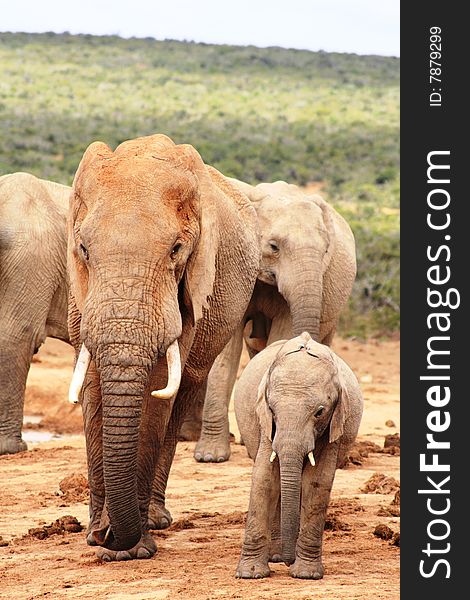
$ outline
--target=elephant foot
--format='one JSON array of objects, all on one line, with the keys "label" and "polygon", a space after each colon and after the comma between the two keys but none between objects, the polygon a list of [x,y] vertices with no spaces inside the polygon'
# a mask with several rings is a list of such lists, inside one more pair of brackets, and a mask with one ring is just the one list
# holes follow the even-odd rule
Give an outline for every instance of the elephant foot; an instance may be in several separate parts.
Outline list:
[{"label": "elephant foot", "polygon": [[171,524],[173,520],[171,514],[164,505],[151,503],[149,507],[148,522],[148,528],[152,530],[162,530],[168,528]]},{"label": "elephant foot", "polygon": [[11,454],[22,452],[27,450],[27,444],[19,437],[6,437],[0,436],[0,455]]},{"label": "elephant foot", "polygon": [[103,502],[101,498],[95,496],[91,490],[90,495],[90,503],[89,507],[90,517],[86,535],[86,543],[90,546],[99,546],[95,536],[95,531],[106,529],[110,524],[106,506]]},{"label": "elephant foot", "polygon": [[295,561],[289,568],[289,573],[292,577],[296,578],[307,579],[312,579],[317,580],[323,578],[324,570],[322,562],[318,559],[313,561],[308,561],[297,557]]},{"label": "elephant foot", "polygon": [[185,420],[182,425],[178,435],[178,441],[197,441],[201,433],[201,422],[196,422],[189,420]]},{"label": "elephant foot", "polygon": [[270,576],[271,572],[267,563],[264,559],[256,558],[244,558],[243,555],[240,559],[235,575],[237,578],[250,579],[258,579],[268,577]]},{"label": "elephant foot", "polygon": [[197,462],[213,462],[218,463],[227,461],[229,458],[231,453],[230,446],[230,436],[225,434],[216,437],[214,436],[208,436],[201,433],[201,437],[196,445],[194,453],[194,457]]},{"label": "elephant foot", "polygon": [[93,536],[93,533],[90,529],[86,537],[86,541],[87,545],[92,546],[96,546],[98,545]]},{"label": "elephant foot", "polygon": [[282,555],[281,541],[279,540],[280,541],[271,542],[270,550],[269,555],[269,562],[274,563],[278,563],[283,562]]},{"label": "elephant foot", "polygon": [[149,559],[156,553],[157,547],[155,542],[150,533],[146,532],[143,535],[140,541],[132,548],[128,550],[114,551],[101,547],[97,550],[96,555],[99,559],[105,562],[118,561],[123,561],[137,559]]}]

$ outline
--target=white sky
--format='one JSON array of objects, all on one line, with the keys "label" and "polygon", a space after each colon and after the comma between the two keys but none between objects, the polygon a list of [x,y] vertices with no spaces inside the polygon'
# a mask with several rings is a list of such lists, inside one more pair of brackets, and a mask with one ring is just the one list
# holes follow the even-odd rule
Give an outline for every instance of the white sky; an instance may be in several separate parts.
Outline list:
[{"label": "white sky", "polygon": [[54,32],[87,33],[100,35],[115,34],[125,37],[152,37],[158,39],[194,40],[198,42],[264,46],[278,46],[303,49],[399,56],[399,0],[163,0],[0,0],[0,31]]}]

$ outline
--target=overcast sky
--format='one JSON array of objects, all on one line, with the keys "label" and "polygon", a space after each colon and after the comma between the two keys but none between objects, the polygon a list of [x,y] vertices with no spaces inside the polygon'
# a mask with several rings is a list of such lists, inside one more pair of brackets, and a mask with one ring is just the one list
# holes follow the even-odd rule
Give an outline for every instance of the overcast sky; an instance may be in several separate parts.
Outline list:
[{"label": "overcast sky", "polygon": [[399,0],[163,0],[0,0],[0,31],[55,32],[86,33],[102,35],[115,34],[125,37],[152,37],[159,39],[193,40],[199,42],[262,46],[278,46],[303,49],[399,56]]}]

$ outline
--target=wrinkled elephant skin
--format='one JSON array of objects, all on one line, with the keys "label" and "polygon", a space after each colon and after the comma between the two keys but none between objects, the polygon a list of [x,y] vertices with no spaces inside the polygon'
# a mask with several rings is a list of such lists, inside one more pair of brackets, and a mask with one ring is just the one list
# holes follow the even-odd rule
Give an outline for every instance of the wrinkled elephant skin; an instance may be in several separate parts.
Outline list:
[{"label": "wrinkled elephant skin", "polygon": [[194,455],[196,460],[203,462],[224,462],[230,455],[228,407],[237,371],[244,339],[251,357],[276,340],[288,338],[307,330],[315,340],[330,346],[342,310],[348,301],[356,274],[355,239],[348,224],[335,210],[318,195],[308,195],[299,187],[281,181],[260,184],[255,187],[236,180],[231,180],[251,201],[257,212],[260,229],[261,264],[257,282],[250,303],[241,323],[233,338],[215,362],[209,377],[203,413],[201,434]]},{"label": "wrinkled elephant skin", "polygon": [[244,542],[236,576],[242,578],[269,577],[269,562],[282,560],[288,565],[291,576],[300,578],[319,579],[323,577],[322,540],[326,514],[336,469],[342,463],[356,437],[362,416],[363,398],[356,378],[349,367],[327,347],[314,341],[306,331],[301,336],[285,341],[277,341],[260,353],[248,364],[237,385],[234,399],[237,422],[249,455],[255,461]]},{"label": "wrinkled elephant skin", "polygon": [[68,290],[66,278],[66,219],[70,191],[69,187],[39,179],[27,173],[15,173],[0,177],[0,412],[0,454],[16,453],[27,449],[26,443],[21,438],[26,380],[33,355],[48,336],[68,342],[67,316]]},{"label": "wrinkled elephant skin", "polygon": [[252,293],[260,260],[256,213],[244,195],[217,171],[205,165],[192,145],[176,145],[163,134],[123,142],[114,152],[105,143],[95,142],[86,150],[75,176],[68,222],[68,262],[71,286],[69,317],[70,336],[77,353],[83,347],[91,360],[83,384],[77,381],[83,409],[90,484],[90,515],[88,542],[102,546],[98,554],[104,561],[151,557],[156,552],[147,526],[166,526],[172,519],[164,505],[166,482],[175,450],[178,431],[187,409],[203,395],[209,370],[241,319]]}]

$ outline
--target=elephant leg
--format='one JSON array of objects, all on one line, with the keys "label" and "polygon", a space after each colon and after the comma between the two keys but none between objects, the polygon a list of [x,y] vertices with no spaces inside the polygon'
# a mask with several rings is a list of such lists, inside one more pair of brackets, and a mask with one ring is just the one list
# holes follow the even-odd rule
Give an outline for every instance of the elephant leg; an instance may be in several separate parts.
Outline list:
[{"label": "elephant leg", "polygon": [[187,389],[181,389],[175,402],[168,425],[163,444],[160,448],[156,465],[151,494],[150,506],[148,508],[148,529],[165,529],[171,525],[172,519],[170,512],[165,508],[165,494],[170,470],[175,454],[179,431],[188,411],[193,403],[200,402],[205,396],[207,384],[207,380],[201,384],[186,388]]},{"label": "elephant leg", "polygon": [[89,509],[89,522],[87,534],[87,543],[93,546],[97,545],[92,532],[106,526],[107,515],[104,509],[105,501],[105,491],[103,474],[102,449],[102,410],[99,377],[95,368],[94,361],[89,366],[87,377],[84,386],[82,405],[88,469],[88,480],[90,492]]},{"label": "elephant leg", "polygon": [[33,333],[25,332],[22,337],[14,339],[5,333],[4,325],[0,323],[0,378],[1,382],[0,389],[0,454],[12,454],[27,450],[27,445],[22,439],[22,430],[26,382],[34,350]]},{"label": "elephant leg", "polygon": [[322,336],[321,343],[328,346],[331,346],[336,330],[337,325],[337,321],[332,321],[325,323],[321,323],[321,333],[323,333],[323,329],[326,333]]},{"label": "elephant leg", "polygon": [[248,513],[245,531],[245,535],[240,558],[236,573],[236,578],[262,578],[271,575],[268,563],[270,556],[272,517],[273,512],[271,507],[276,505],[280,497],[279,474],[278,462],[270,463],[270,456],[272,449],[271,444],[266,440],[262,440],[256,457],[253,470]]},{"label": "elephant leg", "polygon": [[[283,562],[282,555],[281,530],[280,529],[280,495],[279,495],[276,502],[273,506],[271,518],[271,542],[269,556],[269,561],[274,563]],[[276,474],[278,473],[276,470]]]},{"label": "elephant leg", "polygon": [[289,572],[292,577],[307,579],[322,579],[324,571],[322,561],[322,545],[325,520],[336,469],[339,446],[339,441],[325,445],[321,452],[315,468],[307,463],[302,478],[302,492],[300,529],[297,541],[295,562],[289,567]]},{"label": "elephant leg", "polygon": [[165,504],[165,495],[168,478],[177,445],[169,444],[166,439],[160,455],[156,468],[152,489],[152,494],[148,511],[148,529],[159,530],[167,528],[171,525],[173,519]]},{"label": "elephant leg", "polygon": [[194,455],[195,460],[201,462],[224,462],[230,458],[230,437],[228,413],[232,390],[235,383],[239,365],[243,341],[243,326],[239,325],[224,349],[215,360],[208,377],[207,390],[204,402],[203,416],[201,436],[195,448]]},{"label": "elephant leg", "polygon": [[178,439],[184,441],[197,441],[201,435],[204,403],[204,396],[195,401],[193,406],[189,407],[188,411],[180,429],[178,436]]},{"label": "elephant leg", "polygon": [[292,318],[287,306],[281,305],[278,314],[272,319],[267,342],[267,346],[277,341],[284,339],[290,339],[294,334],[292,324]]}]

